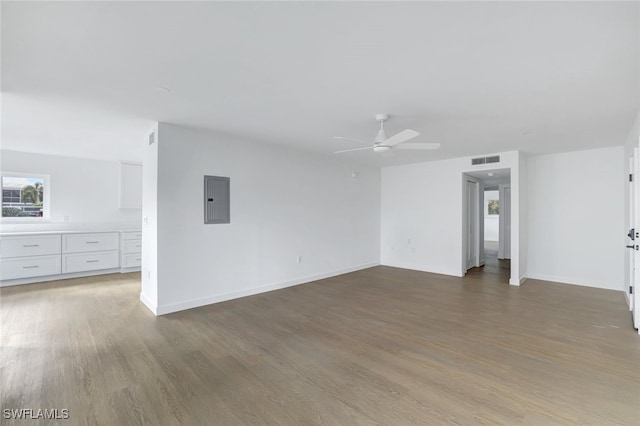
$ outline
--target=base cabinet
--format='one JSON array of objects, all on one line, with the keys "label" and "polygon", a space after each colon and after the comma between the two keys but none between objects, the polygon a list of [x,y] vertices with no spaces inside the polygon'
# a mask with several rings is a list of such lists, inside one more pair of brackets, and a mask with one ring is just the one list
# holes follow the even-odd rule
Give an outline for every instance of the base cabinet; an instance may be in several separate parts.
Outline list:
[{"label": "base cabinet", "polygon": [[122,232],[120,245],[121,249],[121,265],[122,269],[133,270],[138,270],[141,268],[142,252],[142,232]]},{"label": "base cabinet", "polygon": [[4,259],[0,259],[0,278],[3,280],[9,280],[25,278],[61,274],[61,260],[60,255],[49,255],[47,256],[36,256]]},{"label": "base cabinet", "polygon": [[62,273],[69,273],[119,268],[119,258],[118,251],[105,251],[103,252],[79,253],[62,255]]},{"label": "base cabinet", "polygon": [[116,272],[130,272],[141,267],[141,231],[127,231],[125,232],[97,232],[85,233],[81,232],[30,234],[0,236],[0,286],[6,286]]}]

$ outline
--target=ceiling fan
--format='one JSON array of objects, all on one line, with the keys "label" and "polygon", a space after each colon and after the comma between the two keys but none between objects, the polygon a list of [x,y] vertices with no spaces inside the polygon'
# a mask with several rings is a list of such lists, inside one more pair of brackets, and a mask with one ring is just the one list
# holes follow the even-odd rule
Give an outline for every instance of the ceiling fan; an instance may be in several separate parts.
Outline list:
[{"label": "ceiling fan", "polygon": [[389,114],[378,114],[374,117],[380,124],[380,128],[373,142],[366,141],[349,137],[335,136],[334,139],[349,140],[367,144],[371,146],[360,148],[341,150],[333,153],[338,154],[348,152],[372,149],[375,152],[385,152],[394,148],[403,149],[426,150],[439,149],[440,143],[404,143],[420,135],[420,133],[410,129],[404,130],[390,137],[388,137],[383,124],[390,118]]}]

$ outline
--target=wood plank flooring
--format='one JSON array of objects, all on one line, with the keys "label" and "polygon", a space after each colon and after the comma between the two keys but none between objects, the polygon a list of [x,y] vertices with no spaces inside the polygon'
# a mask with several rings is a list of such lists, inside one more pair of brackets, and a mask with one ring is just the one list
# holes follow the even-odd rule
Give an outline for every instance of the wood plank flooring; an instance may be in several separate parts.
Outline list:
[{"label": "wood plank flooring", "polygon": [[[507,286],[508,260],[473,269],[465,279],[387,267],[377,267],[303,285],[155,318],[139,301],[140,279],[138,274],[112,275],[5,288],[0,289],[0,408],[69,409],[69,419],[53,421],[49,424],[95,425],[322,425],[497,424],[553,425],[557,424],[640,425],[640,342],[621,292],[535,281],[518,288]],[[1,424],[48,424],[47,421],[6,420],[0,411]]]}]

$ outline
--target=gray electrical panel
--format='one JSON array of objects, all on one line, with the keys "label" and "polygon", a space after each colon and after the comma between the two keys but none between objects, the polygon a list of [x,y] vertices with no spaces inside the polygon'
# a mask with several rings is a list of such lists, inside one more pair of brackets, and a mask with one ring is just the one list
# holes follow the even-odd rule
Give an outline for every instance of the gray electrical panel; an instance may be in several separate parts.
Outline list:
[{"label": "gray electrical panel", "polygon": [[230,178],[226,177],[210,176],[204,176],[204,224],[226,224],[230,223]]}]

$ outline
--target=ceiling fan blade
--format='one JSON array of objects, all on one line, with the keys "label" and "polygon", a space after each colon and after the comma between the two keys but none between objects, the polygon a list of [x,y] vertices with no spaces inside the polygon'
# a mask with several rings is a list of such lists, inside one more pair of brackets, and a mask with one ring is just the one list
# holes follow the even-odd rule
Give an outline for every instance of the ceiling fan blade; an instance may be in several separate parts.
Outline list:
[{"label": "ceiling fan blade", "polygon": [[406,143],[396,146],[395,148],[399,149],[416,150],[434,150],[439,148],[441,144],[437,143]]},{"label": "ceiling fan blade", "polygon": [[409,140],[416,137],[420,135],[420,133],[416,131],[409,129],[400,132],[394,135],[382,142],[383,145],[390,146],[394,146]]},{"label": "ceiling fan blade", "polygon": [[366,141],[354,138],[337,136],[334,136],[334,139],[345,140],[353,141],[366,144],[371,146],[371,142]]},{"label": "ceiling fan blade", "polygon": [[372,148],[370,145],[369,147],[359,148],[343,150],[334,152],[334,154],[336,154],[348,152],[364,150],[371,150]]}]

